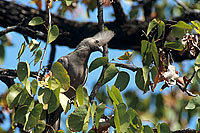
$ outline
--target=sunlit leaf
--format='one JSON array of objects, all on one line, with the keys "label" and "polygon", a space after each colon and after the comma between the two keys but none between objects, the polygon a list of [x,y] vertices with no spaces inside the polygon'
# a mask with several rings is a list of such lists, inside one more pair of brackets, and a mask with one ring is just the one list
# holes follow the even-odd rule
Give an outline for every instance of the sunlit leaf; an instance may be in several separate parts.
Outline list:
[{"label": "sunlit leaf", "polygon": [[108,58],[106,57],[99,57],[101,58],[97,58],[93,61],[92,62],[89,67],[89,72],[91,72],[101,66],[103,66],[107,64],[108,62]]},{"label": "sunlit leaf", "polygon": [[[19,53],[18,51],[18,55],[17,60],[18,58],[20,62],[20,58],[22,54],[23,54],[26,47],[26,43],[24,41],[21,46]],[[0,49],[1,49],[1,48],[0,47]],[[0,51],[0,53],[1,53],[1,52]]]},{"label": "sunlit leaf", "polygon": [[64,0],[67,6],[70,6],[74,0]]},{"label": "sunlit leaf", "polygon": [[62,88],[63,88],[67,91],[69,89],[70,85],[70,78],[67,71],[65,69],[61,63],[57,62],[53,64],[51,69],[53,73],[53,75],[57,80],[58,78],[58,80],[60,83]]},{"label": "sunlit leaf", "polygon": [[20,96],[20,92],[24,91],[23,90],[23,88],[21,84],[17,83],[13,85],[9,88],[8,93],[6,98],[7,102],[9,108],[13,108],[14,105],[18,103],[18,100]]},{"label": "sunlit leaf", "polygon": [[94,101],[91,107],[91,112],[92,122],[94,122],[94,116],[97,106],[97,105],[96,101]]},{"label": "sunlit leaf", "polygon": [[122,96],[118,88],[116,88],[113,84],[111,87],[111,91],[114,95],[118,101],[119,103],[123,103],[123,101]]},{"label": "sunlit leaf", "polygon": [[36,65],[39,61],[42,55],[42,51],[39,49],[36,53],[34,61],[34,65]]},{"label": "sunlit leaf", "polygon": [[113,103],[114,109],[114,121],[116,128],[117,132],[120,132],[120,121],[118,113],[118,109],[115,103]]},{"label": "sunlit leaf", "polygon": [[81,105],[83,106],[79,106],[73,113],[69,115],[67,121],[66,120],[67,127],[68,127],[72,130],[76,132],[80,132],[83,128],[84,122],[84,120],[87,114],[88,110],[88,109],[86,105]]},{"label": "sunlit leaf", "polygon": [[103,85],[108,82],[112,79],[114,78],[114,77],[119,71],[115,66],[115,64],[109,64],[109,65],[104,74],[104,78],[101,85]]},{"label": "sunlit leaf", "polygon": [[67,113],[67,112],[70,108],[70,100],[65,94],[61,93],[59,95],[60,103],[65,113]]},{"label": "sunlit leaf", "polygon": [[95,122],[96,128],[100,127],[99,126],[99,121],[101,117],[104,113],[104,108],[105,110],[106,106],[105,104],[99,104],[99,107],[98,105],[96,109]]},{"label": "sunlit leaf", "polygon": [[89,122],[90,116],[90,106],[89,104],[87,114],[84,120],[83,128],[83,132],[87,132]]},{"label": "sunlit leaf", "polygon": [[164,46],[164,47],[169,48],[174,50],[181,51],[184,49],[184,45],[180,42],[169,42],[165,41]]},{"label": "sunlit leaf", "polygon": [[55,25],[54,24],[51,28],[51,25],[48,33],[48,38],[47,36],[48,40],[47,38],[47,43],[50,43],[54,41],[55,39],[56,41],[56,37],[57,38],[59,34],[59,30],[57,26]]},{"label": "sunlit leaf", "polygon": [[60,84],[58,80],[52,77],[50,77],[48,81],[48,86],[50,90],[54,90],[58,88],[60,88]]},{"label": "sunlit leaf", "polygon": [[[29,46],[30,52],[31,52],[37,49],[39,47],[40,43],[38,43],[38,41],[34,39],[32,39],[28,46]],[[36,52],[37,51],[35,51],[35,52]]]},{"label": "sunlit leaf", "polygon": [[42,21],[44,20],[40,17],[36,17],[32,18],[32,19],[28,24],[28,25],[33,26],[39,25],[44,23],[46,21]]},{"label": "sunlit leaf", "polygon": [[165,30],[165,23],[162,21],[160,21],[158,25],[158,38],[160,38],[160,37]]},{"label": "sunlit leaf", "polygon": [[183,21],[179,21],[178,23],[172,26],[171,25],[172,29],[171,32],[174,37],[177,37],[182,38],[188,30],[189,33],[190,31],[191,33],[191,31],[193,28],[194,27],[188,24]]},{"label": "sunlit leaf", "polygon": [[106,90],[107,88],[107,91],[108,95],[112,101],[113,102],[118,105],[119,103],[119,102],[111,90],[110,91],[108,84]]},{"label": "sunlit leaf", "polygon": [[79,105],[88,104],[89,97],[88,96],[86,88],[80,85],[77,89],[76,94]]},{"label": "sunlit leaf", "polygon": [[147,31],[147,34],[146,35],[148,36],[150,32],[157,24],[157,20],[155,19],[153,19],[149,24]]},{"label": "sunlit leaf", "polygon": [[120,71],[118,74],[117,78],[114,85],[118,88],[121,90],[119,91],[123,91],[127,86],[130,80],[130,77],[128,73],[124,71]]}]

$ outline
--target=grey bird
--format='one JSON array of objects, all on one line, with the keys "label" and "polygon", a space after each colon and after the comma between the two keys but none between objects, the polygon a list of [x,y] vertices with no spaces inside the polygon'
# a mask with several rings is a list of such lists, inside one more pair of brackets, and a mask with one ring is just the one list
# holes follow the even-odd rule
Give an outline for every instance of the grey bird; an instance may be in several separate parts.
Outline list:
[{"label": "grey bird", "polygon": [[103,46],[109,42],[113,37],[114,36],[114,32],[109,30],[107,31],[103,31],[96,34],[95,36],[87,38],[81,41],[79,45],[76,48],[74,52],[70,53],[69,54],[58,59],[58,63],[59,61],[64,67],[67,71],[70,77],[70,84],[71,88],[65,93],[69,98],[73,98],[71,97],[75,96],[75,91],[79,85],[84,85],[86,81],[88,73],[88,69],[87,64],[91,53],[97,51],[103,52]]},{"label": "grey bird", "polygon": [[[71,53],[58,59],[58,63],[59,61],[64,67],[67,71],[70,77],[70,86],[71,86],[68,91],[64,93],[70,99],[75,97],[77,87],[80,85],[84,85],[86,81],[88,73],[88,69],[87,64],[91,53],[97,51],[103,52],[103,46],[109,42],[113,37],[114,36],[114,32],[109,30],[107,31],[103,31],[98,33],[92,37],[87,38],[81,41],[74,51]],[[56,132],[59,128],[60,122],[60,115],[62,112],[63,111],[61,105],[57,110],[50,114],[47,120],[47,124],[52,125]],[[48,127],[47,132],[52,132],[52,129]]]}]

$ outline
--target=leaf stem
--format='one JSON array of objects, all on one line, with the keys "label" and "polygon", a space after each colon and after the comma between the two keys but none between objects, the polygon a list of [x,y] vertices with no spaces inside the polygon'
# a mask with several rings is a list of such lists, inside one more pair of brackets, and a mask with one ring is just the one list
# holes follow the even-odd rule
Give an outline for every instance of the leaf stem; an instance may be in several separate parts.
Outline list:
[{"label": "leaf stem", "polygon": [[[46,45],[45,46],[43,55],[40,61],[40,67],[38,71],[37,81],[39,79],[40,75],[40,71],[42,70],[42,66],[45,54],[46,54],[47,44],[48,46],[48,38],[49,40],[48,35],[47,33],[47,38]],[[50,1],[51,0],[47,0],[47,4],[48,12],[49,19],[48,32],[48,34],[51,27],[51,14],[49,5]]]}]

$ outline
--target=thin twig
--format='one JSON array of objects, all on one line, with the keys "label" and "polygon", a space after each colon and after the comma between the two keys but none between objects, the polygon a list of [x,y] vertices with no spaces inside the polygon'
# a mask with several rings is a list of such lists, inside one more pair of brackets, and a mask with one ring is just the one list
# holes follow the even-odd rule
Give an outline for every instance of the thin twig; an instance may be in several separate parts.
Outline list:
[{"label": "thin twig", "polygon": [[[103,13],[103,5],[102,0],[97,0],[98,12],[98,23],[100,31],[103,31],[104,30],[104,26]],[[101,79],[103,79],[104,74],[107,67],[108,66],[103,66],[103,68],[100,76],[97,83],[95,85],[90,95],[90,101],[93,102],[94,98],[95,97],[97,92],[98,92],[98,90],[101,86]],[[108,46],[107,44],[103,46],[104,50],[103,55],[103,57],[108,57]]]},{"label": "thin twig", "polygon": [[[40,72],[42,69],[42,65],[46,51],[48,43],[48,39],[49,39],[47,34],[47,38],[46,45],[45,46],[43,55],[40,61],[40,67],[38,71],[38,75],[37,80],[38,80],[40,76]],[[48,29],[48,34],[51,27],[51,14],[49,5],[50,1],[50,0],[47,1],[48,12],[49,16],[48,14],[49,18],[49,22]]]},{"label": "thin twig", "polygon": [[117,67],[120,67],[128,69],[134,72],[138,70],[140,68],[134,67],[131,65],[127,64],[115,63],[116,68]]},{"label": "thin twig", "polygon": [[189,97],[190,96],[194,96],[192,97],[200,96],[198,94],[194,94],[187,89],[188,85],[190,84],[196,73],[195,69],[192,75],[188,81],[185,85],[184,88],[182,84],[178,82],[176,83],[178,86],[182,91],[187,93]]}]

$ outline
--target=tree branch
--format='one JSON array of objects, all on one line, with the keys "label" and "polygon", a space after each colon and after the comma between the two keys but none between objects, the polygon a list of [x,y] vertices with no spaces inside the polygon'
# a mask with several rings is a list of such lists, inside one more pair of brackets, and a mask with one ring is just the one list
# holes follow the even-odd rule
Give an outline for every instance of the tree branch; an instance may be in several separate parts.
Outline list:
[{"label": "tree branch", "polygon": [[116,22],[120,24],[128,23],[127,22],[128,18],[127,17],[123,10],[123,9],[119,0],[115,0],[112,2],[113,10],[114,8],[114,13],[116,18]]}]

